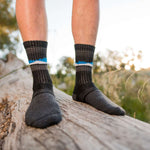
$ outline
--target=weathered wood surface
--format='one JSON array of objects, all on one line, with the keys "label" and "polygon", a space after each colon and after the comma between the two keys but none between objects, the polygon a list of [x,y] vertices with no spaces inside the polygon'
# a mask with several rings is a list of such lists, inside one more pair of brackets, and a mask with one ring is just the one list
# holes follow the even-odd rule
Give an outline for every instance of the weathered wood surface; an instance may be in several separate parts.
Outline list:
[{"label": "weathered wood surface", "polygon": [[[29,67],[25,69],[21,69],[6,76],[0,79],[0,101],[2,104],[2,99],[7,101],[11,114],[10,124],[8,134],[4,139],[3,150],[150,150],[150,124],[148,124],[128,116],[123,117],[119,116],[112,116],[99,111],[85,104],[73,101],[70,96],[64,93],[57,89],[55,91],[56,98],[61,108],[63,115],[63,121],[58,125],[53,126],[46,129],[37,129],[26,126],[24,122],[24,115],[27,108],[30,102],[32,94],[32,78]],[[3,70],[6,70],[7,65],[13,64],[15,59],[10,59],[11,63],[8,61],[4,66]],[[24,63],[20,61],[17,63],[24,65]]]}]

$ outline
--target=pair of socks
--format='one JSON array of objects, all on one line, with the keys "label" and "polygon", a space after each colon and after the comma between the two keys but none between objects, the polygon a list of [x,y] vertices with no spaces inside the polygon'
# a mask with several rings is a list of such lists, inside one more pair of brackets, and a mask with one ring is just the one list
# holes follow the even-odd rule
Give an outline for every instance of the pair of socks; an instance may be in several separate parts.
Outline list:
[{"label": "pair of socks", "polygon": [[[45,128],[52,125],[57,124],[62,120],[62,116],[60,108],[55,99],[54,93],[53,90],[53,86],[47,67],[47,58],[46,54],[47,48],[47,42],[43,41],[27,41],[23,43],[26,50],[33,77],[33,94],[31,102],[29,106],[25,115],[25,121],[27,125],[38,128]],[[98,89],[96,87],[92,81],[92,74],[93,58],[95,47],[91,45],[80,44],[76,44],[75,46],[76,60],[76,76],[75,87],[74,89],[72,98],[77,101],[86,103],[96,108],[97,109],[109,114],[114,115],[125,115],[125,111],[120,107],[114,103],[108,98]]]}]

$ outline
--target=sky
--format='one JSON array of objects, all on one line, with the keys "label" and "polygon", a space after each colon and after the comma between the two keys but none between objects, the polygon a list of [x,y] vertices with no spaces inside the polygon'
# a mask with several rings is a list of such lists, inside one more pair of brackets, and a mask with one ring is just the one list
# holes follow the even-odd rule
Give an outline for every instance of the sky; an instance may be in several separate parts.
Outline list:
[{"label": "sky", "polygon": [[[107,49],[121,52],[125,51],[131,47],[136,54],[140,50],[142,50],[143,56],[143,61],[139,64],[135,62],[137,67],[137,71],[141,67],[146,68],[150,67],[150,59],[149,61],[150,53],[150,8],[149,10],[150,4],[150,0],[100,0],[100,17],[99,28],[97,38],[95,53],[99,53],[101,55],[105,55]],[[74,41],[72,36],[71,27],[72,0],[46,0],[46,6],[48,21],[48,50],[47,54],[48,58],[48,62],[52,67],[52,72],[56,72],[56,65],[61,62],[59,61],[62,56],[68,56],[74,58]],[[24,49],[21,54],[18,54],[19,57],[23,59],[27,62],[26,54]],[[21,41],[21,35],[20,38]]]}]

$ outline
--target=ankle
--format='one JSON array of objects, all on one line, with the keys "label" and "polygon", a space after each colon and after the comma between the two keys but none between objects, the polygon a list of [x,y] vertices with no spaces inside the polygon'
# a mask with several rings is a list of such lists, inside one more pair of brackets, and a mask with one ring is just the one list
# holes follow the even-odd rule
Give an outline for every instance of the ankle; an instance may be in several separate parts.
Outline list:
[{"label": "ankle", "polygon": [[96,88],[96,87],[92,81],[89,81],[91,82],[80,84],[75,84],[73,93],[76,94],[82,93],[84,91],[91,88]]}]

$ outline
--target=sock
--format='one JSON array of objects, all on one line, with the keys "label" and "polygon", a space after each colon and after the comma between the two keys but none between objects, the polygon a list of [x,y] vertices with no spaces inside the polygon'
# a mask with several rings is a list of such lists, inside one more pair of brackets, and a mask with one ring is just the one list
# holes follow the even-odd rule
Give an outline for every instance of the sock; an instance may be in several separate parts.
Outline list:
[{"label": "sock", "polygon": [[47,59],[46,55],[47,47],[47,42],[45,41],[27,41],[25,42],[24,43],[24,47],[25,47],[33,77],[33,93],[32,100],[29,106],[25,115],[25,121],[27,125],[34,127],[41,128],[45,128],[51,125],[58,124],[61,120],[61,112],[59,107],[55,99],[54,93],[53,92],[53,88],[52,81],[48,72],[47,65]]},{"label": "sock", "polygon": [[114,115],[125,115],[125,111],[121,107],[114,103],[107,97],[96,87],[92,81],[92,74],[93,58],[95,47],[91,45],[80,44],[76,44],[75,46],[76,62],[76,78],[75,87],[73,92],[73,96],[72,96],[74,100],[86,103],[96,108],[97,109],[109,114]]}]

